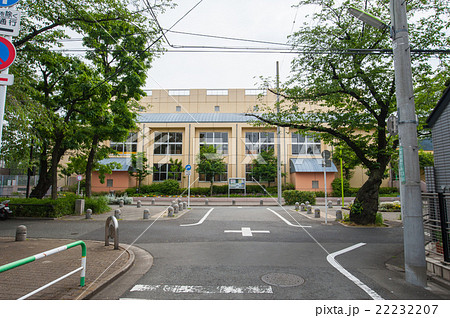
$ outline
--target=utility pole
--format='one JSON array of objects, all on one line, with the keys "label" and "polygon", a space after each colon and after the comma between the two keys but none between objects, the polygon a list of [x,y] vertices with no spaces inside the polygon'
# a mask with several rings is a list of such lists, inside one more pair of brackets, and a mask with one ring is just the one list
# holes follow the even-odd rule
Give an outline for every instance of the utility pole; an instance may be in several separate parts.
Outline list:
[{"label": "utility pole", "polygon": [[392,28],[394,63],[399,136],[400,146],[399,166],[400,174],[400,188],[404,234],[405,277],[407,282],[422,287],[426,287],[427,283],[423,222],[421,193],[420,186],[420,175],[417,134],[417,118],[415,112],[414,94],[413,89],[410,49],[406,10],[407,1],[401,0],[390,0],[390,7]]},{"label": "utility pole", "polygon": [[[277,201],[280,206],[281,206],[282,202],[281,200],[282,196],[282,190],[281,169],[281,152],[280,131],[280,126],[277,126]],[[279,63],[277,60],[276,65],[276,77],[277,95],[276,100],[277,114],[279,114],[280,109],[279,78]]]}]

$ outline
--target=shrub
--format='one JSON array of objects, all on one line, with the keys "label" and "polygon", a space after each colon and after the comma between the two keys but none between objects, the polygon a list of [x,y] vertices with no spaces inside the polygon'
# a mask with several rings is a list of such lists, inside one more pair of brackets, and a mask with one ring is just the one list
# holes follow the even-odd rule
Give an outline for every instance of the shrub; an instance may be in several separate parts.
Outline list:
[{"label": "shrub", "polygon": [[307,201],[309,201],[311,205],[314,205],[316,202],[315,198],[315,194],[312,192],[308,192],[293,190],[285,190],[282,195],[287,205],[293,205],[297,202],[300,203],[304,203]]},{"label": "shrub", "polygon": [[94,214],[98,214],[110,211],[111,208],[108,205],[108,200],[107,198],[103,196],[104,197],[99,197],[85,198],[85,209],[91,209]]},{"label": "shrub", "polygon": [[132,197],[129,197],[125,195],[123,196],[108,195],[104,197],[108,204],[119,204],[122,199],[125,205],[134,203]]},{"label": "shrub", "polygon": [[389,194],[398,193],[399,190],[395,187],[380,187],[379,190],[379,194]]},{"label": "shrub", "polygon": [[392,202],[384,202],[380,203],[379,208],[380,211],[401,211],[401,205],[400,201],[396,201]]},{"label": "shrub", "polygon": [[325,192],[323,191],[315,191],[314,193],[316,197],[325,197]]},{"label": "shrub", "polygon": [[[332,182],[332,187],[333,191],[332,192],[332,196],[337,197],[341,197],[342,195],[342,187],[341,178],[335,178]],[[344,179],[343,181],[344,185],[344,195],[347,196],[351,195],[350,189],[350,185],[348,180]]]},{"label": "shrub", "polygon": [[[206,187],[199,187],[195,188],[191,188],[190,190],[190,194],[193,195],[205,195],[205,196],[210,194],[210,189]],[[186,193],[187,195],[187,192]]]},{"label": "shrub", "polygon": [[160,184],[160,192],[165,195],[175,195],[179,194],[180,188],[178,181],[169,179],[170,180],[166,180]]}]

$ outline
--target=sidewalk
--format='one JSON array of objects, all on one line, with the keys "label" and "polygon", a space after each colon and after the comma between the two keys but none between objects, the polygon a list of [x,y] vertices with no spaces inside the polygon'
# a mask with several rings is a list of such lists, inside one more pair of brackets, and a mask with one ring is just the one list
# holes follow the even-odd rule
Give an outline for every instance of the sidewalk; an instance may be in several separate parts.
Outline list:
[{"label": "sidewalk", "polygon": [[[104,247],[104,242],[84,241],[87,246],[86,262],[87,267],[84,287],[80,287],[80,271],[28,298],[36,300],[60,300],[83,299],[90,296],[111,280],[129,269],[134,261],[134,253],[130,249],[126,251],[127,246],[121,244],[119,250],[114,250],[114,243]],[[0,273],[0,300],[15,300],[80,267],[81,263],[81,248],[77,246],[70,249],[49,256],[7,271]],[[74,242],[74,240],[56,239],[31,239],[16,242],[14,238],[0,237],[0,265],[6,264]]]}]

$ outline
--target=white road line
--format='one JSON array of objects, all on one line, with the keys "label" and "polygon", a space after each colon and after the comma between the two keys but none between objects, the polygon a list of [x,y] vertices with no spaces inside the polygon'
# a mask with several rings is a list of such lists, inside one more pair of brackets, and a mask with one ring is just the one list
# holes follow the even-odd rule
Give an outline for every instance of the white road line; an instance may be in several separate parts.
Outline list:
[{"label": "white road line", "polygon": [[354,276],[340,265],[335,259],[335,257],[342,254],[347,252],[365,245],[367,243],[359,243],[339,251],[332,253],[327,256],[327,261],[340,272],[359,287],[365,291],[372,299],[377,300],[384,300],[384,299],[357,278]]},{"label": "white road line", "polygon": [[309,228],[312,226],[303,226],[299,224],[297,225],[293,224],[279,214],[273,210],[269,208],[266,208],[277,216],[287,224],[290,226],[297,227],[305,228]]},{"label": "white road line", "polygon": [[241,230],[224,230],[224,233],[241,233],[243,237],[244,236],[253,236],[253,233],[270,233],[270,231],[266,230],[256,230],[252,231],[251,228],[246,227],[242,227]]},{"label": "white road line", "polygon": [[212,211],[215,208],[211,208],[204,216],[199,222],[192,224],[182,224],[179,226],[194,226],[202,224],[206,219]]},{"label": "white road line", "polygon": [[237,286],[199,286],[177,285],[143,285],[139,284],[134,286],[129,292],[136,292],[159,291],[171,293],[183,293],[206,294],[272,294],[273,292],[271,286],[245,286],[241,287]]}]

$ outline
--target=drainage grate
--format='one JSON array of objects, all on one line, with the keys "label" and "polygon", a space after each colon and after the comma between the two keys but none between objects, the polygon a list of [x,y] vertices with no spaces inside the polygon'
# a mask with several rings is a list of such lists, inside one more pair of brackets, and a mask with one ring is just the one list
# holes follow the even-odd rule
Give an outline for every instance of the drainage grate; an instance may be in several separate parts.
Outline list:
[{"label": "drainage grate", "polygon": [[262,276],[261,279],[264,282],[270,285],[281,287],[293,287],[301,285],[306,281],[301,277],[296,275],[285,273],[270,273]]}]

